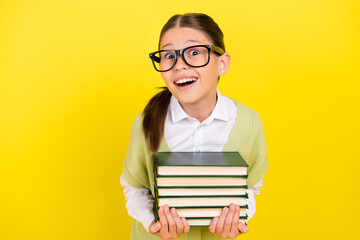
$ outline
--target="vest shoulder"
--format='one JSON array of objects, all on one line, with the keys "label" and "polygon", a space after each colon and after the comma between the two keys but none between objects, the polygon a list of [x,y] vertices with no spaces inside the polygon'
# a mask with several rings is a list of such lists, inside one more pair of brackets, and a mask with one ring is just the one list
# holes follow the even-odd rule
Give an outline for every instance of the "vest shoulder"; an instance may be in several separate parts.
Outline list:
[{"label": "vest shoulder", "polygon": [[143,111],[139,113],[134,119],[134,123],[137,122],[135,123],[139,122],[142,122],[144,117],[143,112]]},{"label": "vest shoulder", "polygon": [[141,112],[134,118],[131,129],[133,131],[139,131],[141,130],[142,132],[142,125],[144,116],[143,118],[143,112]]},{"label": "vest shoulder", "polygon": [[253,109],[239,102],[234,100],[237,107],[238,113],[241,113],[241,115],[246,116],[258,118],[260,118],[260,115]]}]

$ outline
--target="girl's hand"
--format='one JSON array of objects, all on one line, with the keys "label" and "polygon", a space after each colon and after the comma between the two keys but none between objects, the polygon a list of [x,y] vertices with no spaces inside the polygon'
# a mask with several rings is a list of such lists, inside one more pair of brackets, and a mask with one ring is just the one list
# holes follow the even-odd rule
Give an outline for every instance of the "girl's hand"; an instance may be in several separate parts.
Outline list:
[{"label": "girl's hand", "polygon": [[239,206],[234,204],[230,204],[229,208],[225,207],[222,211],[221,215],[219,217],[215,217],[211,223],[209,227],[210,232],[215,234],[217,236],[223,238],[236,238],[239,234],[248,232],[248,227],[244,224],[240,222],[239,221],[240,212],[240,208]]},{"label": "girl's hand", "polygon": [[175,208],[173,208],[170,210],[168,205],[165,205],[160,207],[159,212],[159,221],[155,223],[155,221],[152,222],[149,227],[149,232],[165,240],[166,239],[174,239],[181,236],[184,233],[188,233],[190,228],[185,218],[180,218]]}]

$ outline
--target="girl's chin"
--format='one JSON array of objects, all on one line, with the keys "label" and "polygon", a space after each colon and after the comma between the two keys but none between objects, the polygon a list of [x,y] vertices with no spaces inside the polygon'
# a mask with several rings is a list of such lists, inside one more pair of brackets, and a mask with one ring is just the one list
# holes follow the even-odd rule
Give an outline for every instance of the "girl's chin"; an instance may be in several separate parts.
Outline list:
[{"label": "girl's chin", "polygon": [[197,91],[182,91],[177,89],[173,89],[172,93],[174,96],[179,102],[189,104],[195,102],[197,99]]},{"label": "girl's chin", "polygon": [[174,97],[179,101],[180,104],[184,104],[189,105],[196,104],[197,100],[197,99],[193,97],[195,96],[185,96],[179,95]]}]

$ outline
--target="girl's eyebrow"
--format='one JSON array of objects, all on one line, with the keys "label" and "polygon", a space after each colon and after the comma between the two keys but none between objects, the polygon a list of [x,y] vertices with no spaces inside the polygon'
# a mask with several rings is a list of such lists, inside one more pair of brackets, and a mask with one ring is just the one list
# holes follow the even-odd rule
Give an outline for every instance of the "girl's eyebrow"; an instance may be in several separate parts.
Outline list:
[{"label": "girl's eyebrow", "polygon": [[[202,43],[200,41],[196,40],[188,40],[184,43],[186,44],[187,43]],[[170,43],[168,43],[162,46],[164,47],[160,48],[163,49],[168,46],[169,46],[173,45]]]}]

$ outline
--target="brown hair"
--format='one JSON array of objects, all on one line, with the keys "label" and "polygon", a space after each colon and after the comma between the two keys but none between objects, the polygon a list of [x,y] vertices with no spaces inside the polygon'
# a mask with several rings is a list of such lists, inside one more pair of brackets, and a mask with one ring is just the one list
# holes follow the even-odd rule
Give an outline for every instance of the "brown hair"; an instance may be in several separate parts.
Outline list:
[{"label": "brown hair", "polygon": [[[168,108],[172,94],[165,86],[163,90],[150,99],[150,100],[143,112],[144,117],[142,126],[147,141],[152,152],[155,153],[158,151],[164,132],[164,126]],[[173,15],[162,28],[160,35],[158,47],[160,51],[160,43],[163,36],[168,30],[174,28],[187,27],[202,31],[214,43],[212,44],[221,47],[225,52],[225,47],[223,39],[223,34],[217,23],[208,15],[199,13],[189,13],[182,15]]]}]

